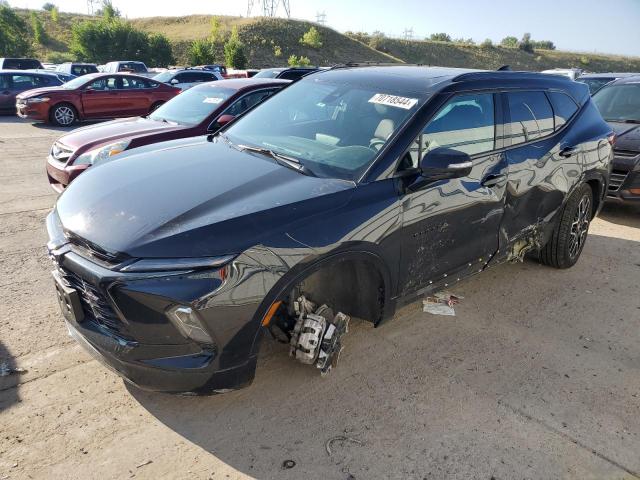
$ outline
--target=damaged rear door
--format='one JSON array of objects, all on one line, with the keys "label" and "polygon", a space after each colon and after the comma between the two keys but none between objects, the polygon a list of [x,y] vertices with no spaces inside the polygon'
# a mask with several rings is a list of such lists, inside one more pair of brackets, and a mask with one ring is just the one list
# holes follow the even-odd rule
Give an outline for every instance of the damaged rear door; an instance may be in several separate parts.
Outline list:
[{"label": "damaged rear door", "polygon": [[482,268],[499,247],[499,227],[503,216],[507,166],[502,148],[502,113],[500,94],[492,92],[479,93],[459,93],[450,98],[427,124],[401,163],[401,168],[416,168],[426,153],[439,147],[462,151],[470,156],[473,164],[470,174],[464,177],[436,182],[417,191],[404,193],[401,199],[402,223],[403,227],[400,275],[400,290],[402,294],[410,294],[430,285],[444,284],[457,279]]}]

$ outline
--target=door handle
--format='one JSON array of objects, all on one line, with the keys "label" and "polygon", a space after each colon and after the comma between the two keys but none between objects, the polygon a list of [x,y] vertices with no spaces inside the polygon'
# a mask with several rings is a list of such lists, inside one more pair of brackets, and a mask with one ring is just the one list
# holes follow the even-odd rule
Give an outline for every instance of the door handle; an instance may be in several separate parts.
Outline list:
[{"label": "door handle", "polygon": [[568,158],[572,156],[577,151],[576,147],[567,146],[567,147],[562,148],[559,153],[560,156],[564,158]]},{"label": "door handle", "polygon": [[487,187],[491,187],[496,186],[502,183],[508,177],[504,174],[493,174],[486,176],[481,183],[482,186]]}]

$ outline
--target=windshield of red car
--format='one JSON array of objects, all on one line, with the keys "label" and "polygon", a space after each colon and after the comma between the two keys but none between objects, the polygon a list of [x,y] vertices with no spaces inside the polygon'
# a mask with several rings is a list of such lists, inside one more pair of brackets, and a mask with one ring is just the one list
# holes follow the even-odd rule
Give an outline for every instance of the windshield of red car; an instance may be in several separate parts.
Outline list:
[{"label": "windshield of red car", "polygon": [[188,126],[194,126],[199,124],[209,117],[217,108],[229,98],[236,93],[236,90],[208,85],[203,85],[192,88],[181,93],[160,107],[151,114],[149,118],[156,121],[163,121]]}]

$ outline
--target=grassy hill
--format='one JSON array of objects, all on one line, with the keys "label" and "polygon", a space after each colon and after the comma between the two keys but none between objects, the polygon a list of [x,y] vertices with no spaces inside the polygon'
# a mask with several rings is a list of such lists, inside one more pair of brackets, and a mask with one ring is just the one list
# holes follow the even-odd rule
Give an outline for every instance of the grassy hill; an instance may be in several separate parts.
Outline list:
[{"label": "grassy hill", "polygon": [[[348,62],[399,62],[446,66],[476,68],[494,68],[507,64],[515,69],[540,70],[557,67],[579,67],[591,71],[640,71],[640,58],[609,55],[542,50],[536,50],[533,54],[514,49],[495,47],[484,48],[479,46],[457,44],[449,42],[413,41],[385,38],[376,45],[377,51],[364,43],[331,29],[304,21],[273,18],[251,18],[218,16],[221,36],[227,35],[235,25],[238,29],[240,39],[246,44],[246,52],[250,67],[285,66],[290,55],[307,56],[313,64],[323,66]],[[177,64],[187,64],[187,50],[191,41],[210,36],[212,15],[193,15],[184,17],[153,17],[131,20],[135,26],[148,32],[162,32],[172,41]],[[48,39],[44,46],[40,45],[35,46],[35,54],[40,58],[61,61],[60,53],[68,55],[72,25],[77,22],[91,21],[97,18],[85,15],[60,13],[58,22],[52,22],[48,12],[38,11],[38,15],[43,23]],[[320,32],[323,44],[321,48],[313,48],[300,44],[300,37],[314,25]],[[224,57],[221,44],[216,55],[221,63]],[[19,10],[29,24],[29,10]]]}]

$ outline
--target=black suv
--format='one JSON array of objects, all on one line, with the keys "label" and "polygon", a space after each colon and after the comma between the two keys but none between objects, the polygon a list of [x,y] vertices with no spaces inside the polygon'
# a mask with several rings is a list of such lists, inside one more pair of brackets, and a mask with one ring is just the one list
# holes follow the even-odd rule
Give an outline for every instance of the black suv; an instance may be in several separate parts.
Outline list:
[{"label": "black suv", "polygon": [[318,71],[320,69],[316,67],[293,67],[289,68],[276,68],[264,69],[255,74],[254,77],[261,78],[275,78],[295,81],[308,74]]},{"label": "black suv", "polygon": [[640,202],[640,75],[633,77],[625,77],[606,85],[593,96],[593,101],[616,134],[613,163],[607,198],[625,202]]},{"label": "black suv", "polygon": [[536,254],[544,264],[559,268],[571,267],[582,253],[591,219],[600,209],[607,187],[612,151],[613,133],[593,104],[586,85],[555,76],[507,71],[498,72],[404,66],[335,68],[306,76],[239,118],[215,135],[167,142],[108,161],[82,175],[62,194],[47,221],[56,288],[69,331],[91,352],[134,384],[152,390],[199,393],[221,392],[248,384],[253,379],[260,342],[264,331],[289,344],[293,358],[326,371],[335,362],[350,315],[370,321],[377,326],[393,316],[396,307],[432,291],[448,287],[491,266]]},{"label": "black suv", "polygon": [[0,58],[0,69],[6,70],[8,69],[17,70],[40,69],[44,68],[42,64],[39,60],[26,58]]}]

